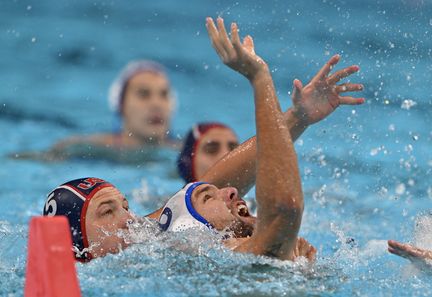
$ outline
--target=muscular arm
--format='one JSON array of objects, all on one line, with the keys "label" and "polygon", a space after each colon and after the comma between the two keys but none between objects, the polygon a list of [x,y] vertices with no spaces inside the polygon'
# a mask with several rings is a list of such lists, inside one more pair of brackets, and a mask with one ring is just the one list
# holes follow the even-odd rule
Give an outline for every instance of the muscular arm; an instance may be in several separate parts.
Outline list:
[{"label": "muscular arm", "polygon": [[291,254],[294,248],[301,221],[303,210],[303,197],[296,155],[288,127],[285,122],[274,89],[270,74],[251,81],[254,88],[255,95],[257,137],[257,167],[256,196],[258,205],[257,226],[251,239],[237,249],[241,251],[246,251],[254,253],[281,257],[280,249],[285,243],[287,253]]},{"label": "muscular arm", "polygon": [[280,256],[280,248],[285,245],[290,256],[294,250],[303,212],[303,197],[296,155],[289,128],[280,107],[276,94],[271,76],[267,66],[261,58],[255,54],[252,37],[247,36],[241,44],[236,24],[232,24],[231,31],[231,41],[227,36],[222,18],[217,18],[218,29],[211,19],[207,20],[208,31],[214,47],[225,64],[244,75],[252,85],[254,92],[256,127],[257,133],[256,140],[256,196],[258,207],[257,225],[250,240],[245,241],[234,250],[264,255]]}]

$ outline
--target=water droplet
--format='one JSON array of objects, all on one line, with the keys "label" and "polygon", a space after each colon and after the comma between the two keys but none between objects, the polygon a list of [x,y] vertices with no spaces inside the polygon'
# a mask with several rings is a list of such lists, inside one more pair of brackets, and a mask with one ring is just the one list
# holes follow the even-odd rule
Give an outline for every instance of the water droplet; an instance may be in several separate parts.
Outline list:
[{"label": "water droplet", "polygon": [[411,153],[413,150],[413,146],[410,144],[409,144],[405,146],[405,151],[409,153]]},{"label": "water droplet", "polygon": [[373,156],[377,155],[380,150],[380,148],[373,148],[372,150],[371,148],[370,155]]},{"label": "water droplet", "polygon": [[402,102],[401,107],[403,109],[409,110],[414,106],[418,104],[414,101],[410,99],[407,99]]},{"label": "water droplet", "polygon": [[402,183],[398,185],[397,185],[395,189],[395,193],[398,195],[403,195],[405,193],[406,189],[405,185],[406,184]]}]

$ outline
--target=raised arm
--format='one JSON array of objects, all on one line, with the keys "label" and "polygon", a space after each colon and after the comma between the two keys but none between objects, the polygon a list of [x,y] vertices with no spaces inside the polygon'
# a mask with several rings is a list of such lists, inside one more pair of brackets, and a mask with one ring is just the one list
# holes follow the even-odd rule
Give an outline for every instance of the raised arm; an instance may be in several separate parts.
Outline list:
[{"label": "raised arm", "polygon": [[[332,68],[340,61],[340,55],[335,55],[329,60],[308,84],[304,88],[302,84],[298,79],[294,80],[294,87],[292,99],[294,105],[284,113],[284,118],[290,133],[292,141],[296,141],[299,136],[305,131],[308,126],[322,120],[328,116],[340,105],[351,105],[362,104],[365,98],[358,98],[342,96],[343,92],[362,91],[363,85],[359,84],[347,83],[336,85],[340,80],[351,75],[359,70],[359,67],[355,65],[340,70],[331,75],[329,74]],[[233,151],[226,155],[205,174],[202,180],[212,183],[220,187],[232,186],[238,188],[240,196],[244,196],[255,183],[256,173],[256,138],[253,137],[243,143]]]},{"label": "raised arm", "polygon": [[239,246],[236,250],[265,255],[273,255],[277,256],[282,245],[289,245],[288,254],[293,252],[301,222],[303,210],[303,198],[296,154],[289,130],[280,107],[268,67],[262,59],[254,53],[253,39],[248,35],[241,44],[239,36],[237,26],[234,22],[231,27],[231,41],[224,29],[223,19],[218,18],[216,27],[211,19],[207,19],[207,26],[212,43],[218,54],[225,64],[244,75],[252,85],[254,92],[255,111],[257,135],[256,192],[258,207],[257,224],[251,239]]}]

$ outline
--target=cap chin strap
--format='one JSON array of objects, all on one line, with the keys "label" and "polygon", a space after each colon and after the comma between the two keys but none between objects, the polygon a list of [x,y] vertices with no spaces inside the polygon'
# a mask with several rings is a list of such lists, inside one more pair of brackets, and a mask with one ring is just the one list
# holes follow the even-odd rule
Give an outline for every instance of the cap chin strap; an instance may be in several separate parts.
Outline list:
[{"label": "cap chin strap", "polygon": [[193,217],[200,222],[206,226],[210,228],[212,228],[211,224],[203,217],[196,211],[192,204],[192,194],[195,189],[199,186],[204,184],[208,184],[209,183],[201,182],[194,182],[187,190],[185,196],[185,202],[187,209],[192,216]]}]

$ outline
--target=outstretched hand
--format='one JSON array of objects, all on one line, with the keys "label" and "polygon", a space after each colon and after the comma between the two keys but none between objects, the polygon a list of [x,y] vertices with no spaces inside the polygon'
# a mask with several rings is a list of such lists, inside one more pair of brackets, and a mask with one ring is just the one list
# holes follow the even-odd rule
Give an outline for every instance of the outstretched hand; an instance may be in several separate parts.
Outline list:
[{"label": "outstretched hand", "polygon": [[299,79],[294,80],[294,87],[292,97],[294,115],[306,126],[317,122],[323,119],[333,112],[339,105],[356,105],[364,103],[365,98],[356,98],[348,96],[341,96],[342,93],[347,92],[359,91],[363,90],[363,84],[345,83],[337,85],[340,80],[349,76],[358,71],[359,67],[355,65],[340,70],[330,75],[332,69],[340,60],[340,55],[334,55],[305,87]]},{"label": "outstretched hand", "polygon": [[414,264],[420,268],[423,269],[427,268],[428,270],[432,270],[432,251],[421,249],[411,245],[398,242],[393,240],[388,240],[388,251],[393,254],[400,256],[409,260]]},{"label": "outstretched hand", "polygon": [[225,64],[234,70],[239,72],[250,80],[254,78],[262,71],[268,71],[267,64],[255,53],[253,40],[251,36],[247,35],[243,40],[243,42],[240,41],[239,30],[236,23],[231,23],[231,39],[229,38],[224,25],[223,19],[220,17],[217,18],[217,28],[212,18],[208,17],[206,20],[206,25],[212,45],[223,62]]}]

